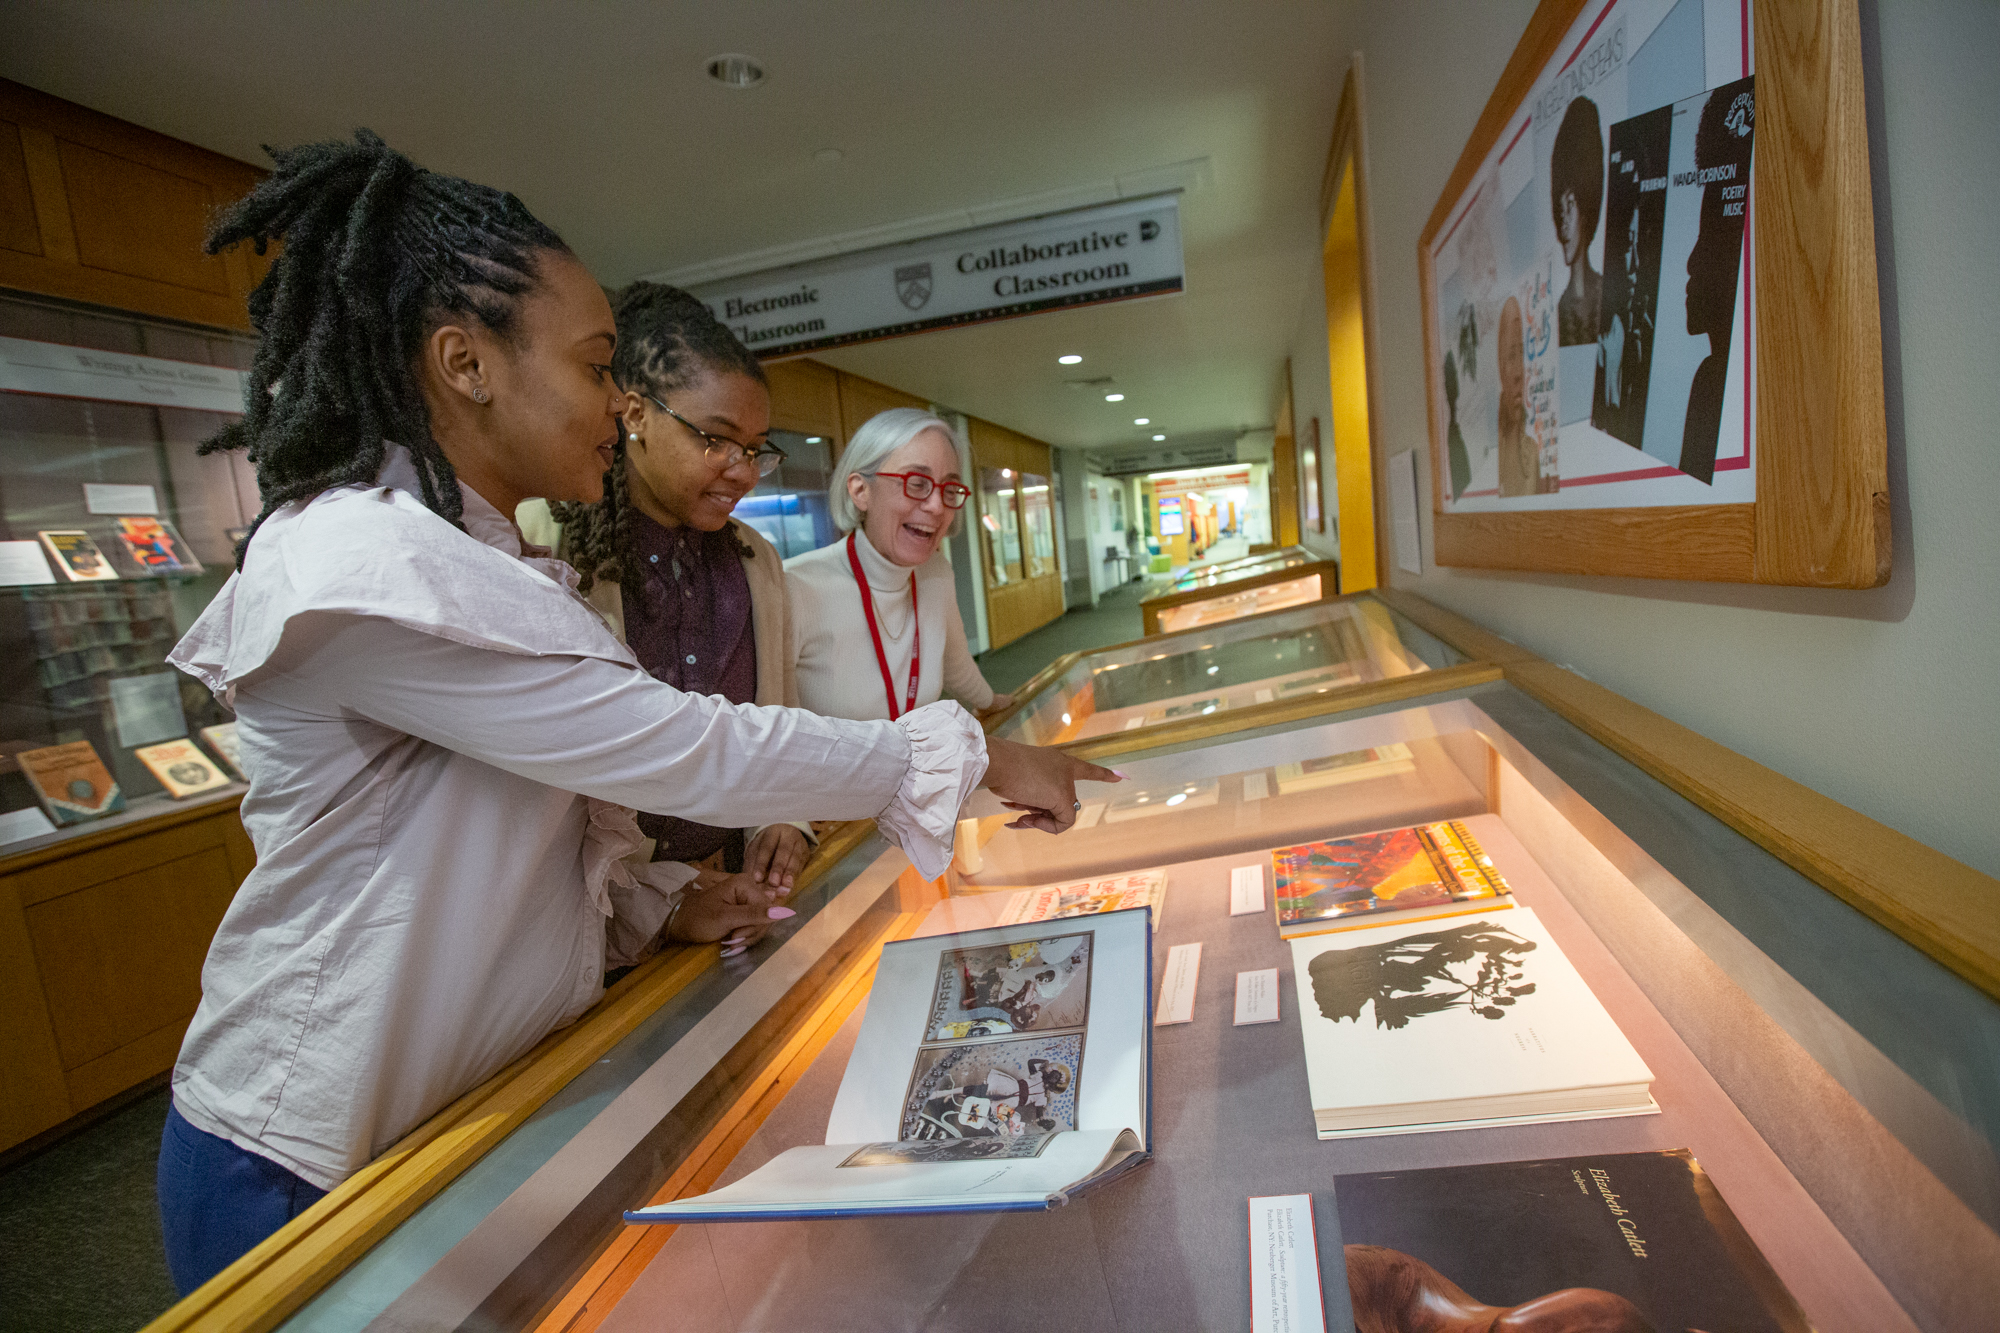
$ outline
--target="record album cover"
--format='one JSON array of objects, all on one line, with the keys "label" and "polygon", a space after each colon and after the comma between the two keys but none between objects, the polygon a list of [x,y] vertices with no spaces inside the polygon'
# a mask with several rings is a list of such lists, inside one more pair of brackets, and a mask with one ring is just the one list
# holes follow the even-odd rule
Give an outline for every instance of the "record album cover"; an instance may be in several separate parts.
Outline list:
[{"label": "record album cover", "polygon": [[175,740],[137,748],[132,752],[161,783],[171,797],[178,799],[227,787],[233,781],[189,740]]},{"label": "record album cover", "polygon": [[14,758],[53,822],[60,827],[124,810],[124,800],[120,787],[88,740],[21,752]]},{"label": "record album cover", "polygon": [[1512,1327],[1705,1333],[1809,1333],[1805,1316],[1691,1153],[1678,1150],[1338,1176],[1334,1187],[1357,1333],[1415,1333],[1444,1328]]},{"label": "record album cover", "polygon": [[203,567],[186,543],[167,521],[153,516],[124,516],[116,518],[114,532],[119,547],[135,572],[143,576],[176,575],[196,575],[203,572]]},{"label": "record album cover", "polygon": [[119,578],[119,574],[89,534],[82,530],[44,530],[36,534],[58,571],[66,582],[112,581]]}]

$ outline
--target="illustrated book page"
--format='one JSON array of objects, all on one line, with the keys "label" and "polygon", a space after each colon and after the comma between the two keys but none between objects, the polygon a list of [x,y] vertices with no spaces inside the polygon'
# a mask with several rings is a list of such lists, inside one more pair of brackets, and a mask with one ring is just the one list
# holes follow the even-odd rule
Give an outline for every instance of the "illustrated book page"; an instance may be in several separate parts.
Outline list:
[{"label": "illustrated book page", "polygon": [[1150,913],[1128,910],[1056,922],[1036,922],[893,942],[884,946],[862,1026],[832,1108],[825,1145],[790,1149],[741,1180],[709,1194],[626,1214],[634,1222],[727,1221],[765,1217],[1045,1209],[1144,1160],[1149,1138]]},{"label": "illustrated book page", "polygon": [[1164,903],[1168,873],[1161,868],[1025,889],[1013,894],[997,923],[1003,925],[1091,915],[1144,907],[1152,909],[1156,924]]},{"label": "illustrated book page", "polygon": [[1402,1132],[1460,1127],[1467,1122],[1518,1123],[1657,1111],[1648,1091],[1653,1076],[1531,909],[1519,906],[1504,912],[1405,924],[1291,941],[1310,1093],[1321,1138],[1347,1133]]},{"label": "illustrated book page", "polygon": [[[1276,883],[1275,912],[1282,936],[1290,937],[1510,908],[1513,901],[1506,882],[1462,820],[1429,823],[1276,849],[1271,853]],[[1366,762],[1343,769],[1339,763],[1357,756],[1345,755],[1322,761],[1335,774],[1374,767]],[[1402,752],[1401,764],[1413,768],[1408,746],[1383,747]],[[1286,769],[1303,769],[1305,765],[1286,765],[1278,771],[1283,792]]]}]

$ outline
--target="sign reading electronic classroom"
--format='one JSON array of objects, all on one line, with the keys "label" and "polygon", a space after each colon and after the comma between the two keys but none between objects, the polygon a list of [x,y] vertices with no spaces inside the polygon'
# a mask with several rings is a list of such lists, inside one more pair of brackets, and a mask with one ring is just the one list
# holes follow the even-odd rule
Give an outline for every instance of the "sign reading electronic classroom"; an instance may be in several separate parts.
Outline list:
[{"label": "sign reading electronic classroom", "polygon": [[1184,290],[1177,194],[1165,194],[978,228],[711,283],[693,289],[742,342],[761,357],[783,356],[1061,308],[1169,294]]}]

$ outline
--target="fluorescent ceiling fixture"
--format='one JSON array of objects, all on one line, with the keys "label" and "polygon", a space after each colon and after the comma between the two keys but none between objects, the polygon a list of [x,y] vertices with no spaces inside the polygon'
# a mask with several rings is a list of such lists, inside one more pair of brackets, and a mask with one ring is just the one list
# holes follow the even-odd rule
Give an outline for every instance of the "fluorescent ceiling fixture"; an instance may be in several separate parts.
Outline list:
[{"label": "fluorescent ceiling fixture", "polygon": [[1066,354],[1058,357],[1059,364],[1066,365],[1073,365],[1081,363],[1083,359],[1079,354]]},{"label": "fluorescent ceiling fixture", "polygon": [[705,68],[710,78],[730,88],[743,89],[754,87],[764,81],[765,71],[757,61],[744,54],[726,53],[712,58],[706,64]]},{"label": "fluorescent ceiling fixture", "polygon": [[1133,424],[1142,426],[1150,424],[1150,418],[1145,417],[1135,418]]},{"label": "fluorescent ceiling fixture", "polygon": [[814,444],[821,443],[823,437],[817,436],[807,436],[805,442],[808,444]]},{"label": "fluorescent ceiling fixture", "polygon": [[1123,401],[1125,396],[1121,393],[1112,393],[1105,395],[1105,401],[1110,402],[1118,402]]},{"label": "fluorescent ceiling fixture", "polygon": [[1154,442],[1163,442],[1167,438],[1165,434],[1156,433],[1151,437]]}]

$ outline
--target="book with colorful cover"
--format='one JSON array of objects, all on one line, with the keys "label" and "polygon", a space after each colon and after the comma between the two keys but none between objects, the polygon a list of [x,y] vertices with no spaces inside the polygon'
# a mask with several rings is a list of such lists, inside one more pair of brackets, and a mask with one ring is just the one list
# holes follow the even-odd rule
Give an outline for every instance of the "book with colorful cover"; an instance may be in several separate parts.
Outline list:
[{"label": "book with colorful cover", "polygon": [[1336,1176],[1334,1190],[1354,1322],[1359,1329],[1543,1327],[1581,1329],[1731,1330],[1740,1333],[1810,1333],[1807,1318],[1696,1159],[1684,1149]]},{"label": "book with colorful cover", "polygon": [[1409,746],[1401,742],[1387,745],[1278,765],[1275,774],[1280,794],[1290,794],[1358,781],[1414,771],[1415,757]]},{"label": "book with colorful cover", "polygon": [[1271,853],[1275,875],[1275,910],[1281,937],[1288,938],[1508,908],[1514,904],[1509,886],[1464,824],[1456,819],[1276,849]]},{"label": "book with colorful cover", "polygon": [[236,721],[200,728],[200,735],[221,762],[222,766],[239,780],[248,781],[241,759],[241,745]]},{"label": "book with colorful cover", "polygon": [[88,532],[81,530],[42,530],[36,535],[65,582],[117,581],[120,575]]},{"label": "book with colorful cover", "polygon": [[196,575],[203,573],[203,567],[188,545],[166,520],[152,516],[122,516],[115,519],[114,533],[120,551],[134,573],[141,576]]},{"label": "book with colorful cover", "polygon": [[191,741],[180,739],[137,748],[132,752],[160,782],[172,798],[179,799],[228,787],[232,780]]},{"label": "book with colorful cover", "polygon": [[122,811],[125,807],[122,790],[88,740],[20,752],[14,759],[52,821],[59,827],[74,824]]},{"label": "book with colorful cover", "polygon": [[1150,908],[1153,922],[1157,926],[1167,886],[1167,872],[1161,868],[1025,889],[1014,894],[997,923],[1005,925],[1091,915],[1142,907]]}]

